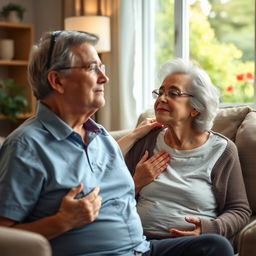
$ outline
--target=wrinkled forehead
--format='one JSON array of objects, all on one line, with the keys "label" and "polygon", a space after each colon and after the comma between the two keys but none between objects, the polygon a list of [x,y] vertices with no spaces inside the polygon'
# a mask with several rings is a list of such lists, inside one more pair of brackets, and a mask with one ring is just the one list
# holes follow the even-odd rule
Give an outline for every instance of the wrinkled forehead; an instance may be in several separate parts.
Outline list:
[{"label": "wrinkled forehead", "polygon": [[167,75],[163,81],[161,85],[161,87],[169,88],[174,87],[176,87],[180,89],[185,90],[189,89],[190,85],[191,85],[192,79],[190,75],[186,73],[176,73],[168,75]]},{"label": "wrinkled forehead", "polygon": [[101,61],[96,50],[94,46],[86,42],[79,45],[73,46],[71,49],[72,54],[73,56],[72,61],[80,62],[81,63],[85,63],[92,62],[101,63]]}]

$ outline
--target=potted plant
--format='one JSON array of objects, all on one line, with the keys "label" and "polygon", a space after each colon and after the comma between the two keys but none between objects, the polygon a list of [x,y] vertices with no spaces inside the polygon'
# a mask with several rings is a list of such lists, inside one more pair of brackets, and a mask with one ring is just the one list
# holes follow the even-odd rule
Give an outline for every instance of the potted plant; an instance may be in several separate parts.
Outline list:
[{"label": "potted plant", "polygon": [[0,114],[4,115],[5,116],[9,119],[14,122],[17,122],[19,114],[27,113],[29,110],[28,103],[27,99],[23,96],[24,92],[24,87],[15,83],[13,79],[2,79],[4,80],[0,80]]},{"label": "potted plant", "polygon": [[25,11],[25,8],[17,4],[11,3],[8,4],[2,7],[2,9],[0,13],[2,17],[6,20],[10,22],[21,22],[19,21],[23,20],[23,15]]}]

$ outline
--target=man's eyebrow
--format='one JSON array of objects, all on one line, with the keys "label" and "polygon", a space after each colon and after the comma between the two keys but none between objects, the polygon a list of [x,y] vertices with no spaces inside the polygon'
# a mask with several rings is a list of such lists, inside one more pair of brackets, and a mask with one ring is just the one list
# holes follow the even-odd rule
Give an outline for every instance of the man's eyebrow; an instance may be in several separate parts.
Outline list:
[{"label": "man's eyebrow", "polygon": [[83,64],[83,65],[87,65],[96,64],[100,66],[101,64],[102,66],[102,62],[99,63],[95,60],[91,61],[88,61]]}]

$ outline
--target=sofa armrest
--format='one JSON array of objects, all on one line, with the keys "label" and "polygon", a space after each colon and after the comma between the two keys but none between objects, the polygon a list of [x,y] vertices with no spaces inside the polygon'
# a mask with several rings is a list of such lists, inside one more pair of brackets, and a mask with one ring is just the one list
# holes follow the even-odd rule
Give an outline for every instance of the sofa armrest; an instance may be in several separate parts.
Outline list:
[{"label": "sofa armrest", "polygon": [[256,250],[256,220],[254,220],[245,227],[241,232],[239,236],[238,248],[239,256],[251,256],[255,254]]},{"label": "sofa armrest", "polygon": [[110,131],[109,133],[116,141],[122,137],[126,135],[133,130],[127,129],[126,130],[122,130]]},{"label": "sofa armrest", "polygon": [[13,228],[4,227],[0,227],[0,249],[1,255],[8,256],[26,255],[47,256],[51,256],[51,251],[49,243],[47,239],[40,235],[32,232],[17,229]]}]

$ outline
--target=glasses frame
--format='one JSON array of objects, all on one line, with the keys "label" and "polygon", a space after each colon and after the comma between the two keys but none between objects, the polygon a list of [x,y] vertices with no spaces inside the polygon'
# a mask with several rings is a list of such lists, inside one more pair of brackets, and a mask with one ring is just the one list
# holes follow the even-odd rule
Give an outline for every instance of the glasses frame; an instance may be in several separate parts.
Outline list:
[{"label": "glasses frame", "polygon": [[79,66],[74,66],[60,67],[53,70],[58,71],[62,70],[75,69],[83,69],[87,70],[91,68],[92,64],[95,68],[90,69],[94,71],[96,71],[94,72],[99,73],[99,71],[103,73],[104,74],[105,74],[105,70],[106,70],[105,64],[101,64],[99,65],[96,63],[90,63],[90,64]]},{"label": "glasses frame", "polygon": [[[194,96],[188,93],[184,92],[180,92],[180,91],[175,89],[171,89],[166,92],[164,92],[164,93],[160,95],[160,89],[156,89],[152,91],[152,95],[153,99],[156,99],[162,96],[163,95],[167,96],[168,98],[183,97],[194,97]],[[170,91],[176,91],[175,93]]]},{"label": "glasses frame", "polygon": [[56,42],[56,38],[63,32],[61,31],[54,31],[53,33],[52,31],[50,44],[49,48],[47,62],[46,66],[47,70],[49,70],[51,63],[52,56],[54,47]]}]

